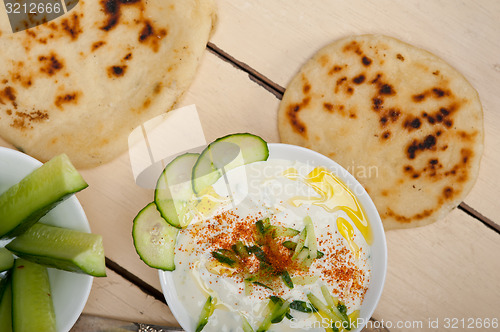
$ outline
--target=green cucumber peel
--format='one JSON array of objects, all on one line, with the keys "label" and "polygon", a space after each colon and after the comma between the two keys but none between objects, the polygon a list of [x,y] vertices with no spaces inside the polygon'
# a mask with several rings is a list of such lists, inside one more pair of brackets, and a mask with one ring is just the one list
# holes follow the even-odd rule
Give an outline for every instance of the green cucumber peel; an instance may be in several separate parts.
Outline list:
[{"label": "green cucumber peel", "polygon": [[216,299],[211,296],[209,296],[206,301],[203,307],[198,321],[197,326],[195,331],[197,332],[201,332],[208,322],[208,321],[210,317],[213,313],[215,309]]},{"label": "green cucumber peel", "polygon": [[285,270],[281,275],[281,277],[286,286],[293,290],[294,287],[293,282],[288,272],[288,271]]}]

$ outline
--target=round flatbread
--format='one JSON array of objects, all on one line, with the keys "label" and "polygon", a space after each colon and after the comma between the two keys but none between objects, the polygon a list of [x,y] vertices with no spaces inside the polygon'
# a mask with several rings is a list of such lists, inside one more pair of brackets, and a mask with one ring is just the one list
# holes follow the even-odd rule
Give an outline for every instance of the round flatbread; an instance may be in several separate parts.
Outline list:
[{"label": "round flatbread", "polygon": [[0,31],[0,136],[23,151],[43,161],[64,151],[77,167],[93,167],[108,161],[127,150],[127,136],[133,129],[149,119],[172,109],[192,81],[216,19],[214,0],[104,0],[98,1],[80,0],[77,6],[65,15],[42,25],[20,32]]},{"label": "round flatbread", "polygon": [[317,151],[335,160],[356,177],[369,193],[378,209],[386,229],[405,228],[426,225],[441,218],[464,199],[476,180],[483,148],[483,120],[482,109],[478,94],[462,75],[435,55],[390,37],[379,35],[360,35],[339,40],[325,47],[306,63],[287,88],[279,108],[279,129],[281,140],[285,143],[300,145]]}]

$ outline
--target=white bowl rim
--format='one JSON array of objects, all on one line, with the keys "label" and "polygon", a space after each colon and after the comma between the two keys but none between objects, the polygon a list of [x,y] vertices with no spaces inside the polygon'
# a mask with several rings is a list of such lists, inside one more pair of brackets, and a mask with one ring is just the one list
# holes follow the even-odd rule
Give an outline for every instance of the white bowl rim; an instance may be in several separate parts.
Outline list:
[{"label": "white bowl rim", "polygon": [[[379,214],[371,198],[361,184],[345,169],[333,160],[317,152],[304,147],[294,145],[279,143],[268,143],[269,151],[269,159],[282,159],[295,160],[308,163],[309,162],[316,166],[322,166],[327,168],[340,178],[349,188],[356,188],[356,194],[369,218],[373,234],[374,243],[371,245],[372,249],[377,245],[377,265],[373,264],[370,284],[360,311],[360,324],[351,332],[356,332],[361,331],[364,326],[373,314],[380,299],[384,287],[387,270],[387,247],[385,234]],[[172,313],[180,325],[188,332],[185,325],[189,318],[179,300],[172,277],[172,272],[159,270],[159,278],[163,293],[169,307]],[[299,153],[306,156],[301,160],[294,158],[284,158],[285,154],[295,154]]]},{"label": "white bowl rim", "polygon": [[[74,325],[80,316],[88,299],[91,289],[93,281],[93,277],[88,275],[80,274],[49,268],[49,278],[51,283],[52,293],[56,315],[57,332],[68,332]],[[91,232],[90,227],[84,211],[77,198],[73,195],[61,203],[47,214],[52,219],[46,223],[71,228],[86,232]],[[43,164],[34,158],[20,151],[4,147],[0,147],[0,171],[2,166],[8,163],[15,164],[18,168],[15,170],[24,174],[17,174],[18,181],[32,170],[41,166]],[[71,214],[72,218],[68,219],[64,217],[67,213]],[[59,291],[60,287],[64,287],[66,291]],[[69,226],[67,220],[71,220]]]}]

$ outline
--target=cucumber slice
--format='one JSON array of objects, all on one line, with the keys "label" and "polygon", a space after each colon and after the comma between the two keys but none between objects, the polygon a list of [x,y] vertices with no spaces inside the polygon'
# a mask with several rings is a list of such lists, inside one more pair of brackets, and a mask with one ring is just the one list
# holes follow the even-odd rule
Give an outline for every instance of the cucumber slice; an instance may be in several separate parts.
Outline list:
[{"label": "cucumber slice", "polygon": [[245,316],[241,315],[242,322],[242,326],[243,332],[254,332],[254,330],[248,321]]},{"label": "cucumber slice", "polygon": [[261,138],[255,135],[247,133],[239,133],[230,135],[220,138],[209,144],[201,154],[195,164],[192,171],[192,181],[194,193],[198,194],[207,187],[213,184],[223,175],[222,170],[228,171],[236,167],[254,162],[267,160],[269,153],[267,143]]},{"label": "cucumber slice", "polygon": [[314,226],[312,220],[309,215],[304,218],[304,220],[305,226],[307,230],[307,240],[309,247],[309,258],[314,259],[316,259],[317,255],[317,247],[318,249],[317,240],[315,235]]},{"label": "cucumber slice", "polygon": [[136,251],[140,257],[148,266],[164,270],[171,271],[175,269],[174,257],[175,253],[175,245],[178,229],[172,226],[163,219],[157,209],[155,203],[150,203],[138,213],[133,222],[133,229],[132,234]]},{"label": "cucumber slice", "polygon": [[53,158],[49,161],[28,175],[18,183],[8,189],[0,197],[0,237],[7,238],[12,238],[24,232],[54,207],[72,194],[86,188],[88,185],[71,163],[69,159],[66,155],[62,154]]},{"label": "cucumber slice", "polygon": [[186,213],[190,207],[188,202],[192,201],[193,197],[192,185],[191,180],[192,170],[199,156],[197,153],[187,153],[177,157],[168,164],[165,168],[158,180],[155,192],[155,203],[162,217],[170,224],[175,227],[180,228],[188,222],[185,219]]},{"label": "cucumber slice", "polygon": [[0,331],[5,332],[12,332],[12,297],[11,278],[8,276],[0,280]]},{"label": "cucumber slice", "polygon": [[284,300],[278,297],[274,297],[272,296],[269,301],[267,308],[270,312],[264,319],[258,328],[256,332],[262,332],[266,331],[270,328],[271,324],[276,324],[281,322],[289,311],[290,306],[290,302]]},{"label": "cucumber slice", "polygon": [[317,309],[311,304],[304,301],[299,300],[295,300],[290,303],[290,309],[291,309],[306,313],[312,313],[317,311]]},{"label": "cucumber slice", "polygon": [[195,331],[198,332],[202,331],[205,326],[208,322],[209,317],[212,315],[215,309],[216,299],[211,296],[209,296],[206,301],[202,310],[198,321],[197,326]]},{"label": "cucumber slice", "polygon": [[14,263],[14,257],[10,251],[5,248],[1,247],[3,248],[0,248],[0,272],[5,271],[13,267]]},{"label": "cucumber slice", "polygon": [[35,331],[56,332],[56,322],[47,268],[41,265],[22,259],[17,259],[14,266],[12,282],[12,310],[13,330],[17,332],[31,332]]},{"label": "cucumber slice", "polygon": [[272,238],[283,237],[293,237],[299,234],[301,232],[300,231],[290,228],[279,225],[275,225],[270,227],[270,231],[272,235]]},{"label": "cucumber slice", "polygon": [[37,223],[23,234],[17,237],[5,247],[18,256],[27,260],[50,267],[73,272],[83,273],[98,277],[106,277],[104,249],[101,235],[81,232],[74,230]]}]

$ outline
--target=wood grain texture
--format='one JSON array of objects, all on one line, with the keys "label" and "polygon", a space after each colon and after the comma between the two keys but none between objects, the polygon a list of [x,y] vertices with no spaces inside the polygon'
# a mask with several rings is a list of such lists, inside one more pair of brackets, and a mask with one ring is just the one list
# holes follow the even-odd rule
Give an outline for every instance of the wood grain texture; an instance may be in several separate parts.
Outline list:
[{"label": "wood grain texture", "polygon": [[478,91],[484,108],[485,128],[485,148],[478,182],[464,201],[480,213],[499,224],[500,207],[494,202],[500,191],[500,179],[496,171],[500,158],[498,147],[500,143],[500,113],[495,111],[500,104],[500,95],[495,91],[500,84],[500,48],[498,33],[500,29],[500,2],[493,0],[459,2],[452,0],[428,1],[398,1],[384,0],[380,1],[304,0],[289,1],[283,0],[258,0],[254,1],[240,0],[219,0],[219,26],[211,41],[224,51],[285,88],[302,65],[320,48],[341,37],[356,34],[379,33],[388,35],[425,49],[444,59],[464,75]]},{"label": "wood grain texture", "polygon": [[500,290],[496,276],[500,275],[500,261],[497,256],[500,251],[500,236],[481,223],[456,209],[446,218],[426,227],[407,230],[387,231],[388,255],[388,271],[384,291],[374,316],[392,323],[392,327],[386,325],[390,331],[404,331],[408,329],[394,327],[398,321],[406,322],[423,321],[423,330],[429,330],[427,321],[439,319],[440,323],[439,331],[445,330],[445,318],[500,318],[498,311],[500,307]]},{"label": "wood grain texture", "polygon": [[144,294],[141,290],[112,271],[108,269],[106,278],[94,278],[93,285],[88,301],[84,309],[85,314],[122,320],[129,322],[154,324],[168,326],[179,326],[166,304],[151,297]]}]

